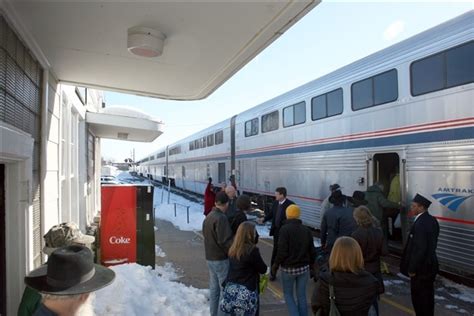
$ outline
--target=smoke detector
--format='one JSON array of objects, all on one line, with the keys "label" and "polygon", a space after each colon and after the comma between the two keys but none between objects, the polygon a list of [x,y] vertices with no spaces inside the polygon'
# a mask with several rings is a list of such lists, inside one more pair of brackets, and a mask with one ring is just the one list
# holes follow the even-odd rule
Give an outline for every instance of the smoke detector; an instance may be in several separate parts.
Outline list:
[{"label": "smoke detector", "polygon": [[157,57],[162,54],[164,45],[165,35],[159,31],[151,28],[143,27],[134,27],[128,29],[128,39],[127,43],[129,52],[135,55],[148,58]]}]

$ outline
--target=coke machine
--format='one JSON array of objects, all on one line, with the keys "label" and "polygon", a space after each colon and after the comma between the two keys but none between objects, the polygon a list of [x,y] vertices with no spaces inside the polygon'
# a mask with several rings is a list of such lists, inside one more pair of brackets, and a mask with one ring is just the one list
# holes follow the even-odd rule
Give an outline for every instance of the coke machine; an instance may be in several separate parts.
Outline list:
[{"label": "coke machine", "polygon": [[125,263],[135,262],[143,265],[155,266],[155,248],[153,202],[153,186],[147,185],[133,185],[113,184],[111,185],[102,185],[101,192],[101,206],[100,245],[100,260],[103,265],[107,266]]}]

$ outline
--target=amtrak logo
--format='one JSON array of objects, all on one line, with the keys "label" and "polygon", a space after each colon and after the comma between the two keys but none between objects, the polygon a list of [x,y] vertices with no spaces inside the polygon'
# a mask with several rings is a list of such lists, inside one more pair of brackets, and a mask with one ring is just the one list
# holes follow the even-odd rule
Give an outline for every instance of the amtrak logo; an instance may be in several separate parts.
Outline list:
[{"label": "amtrak logo", "polygon": [[[443,205],[447,207],[450,211],[456,212],[462,203],[469,198],[474,196],[474,189],[448,188],[439,188],[437,192],[444,192],[442,193],[433,194],[432,197],[434,198]],[[463,196],[454,194],[455,193],[473,194],[471,195]],[[452,193],[447,193],[449,192],[454,192]]]}]

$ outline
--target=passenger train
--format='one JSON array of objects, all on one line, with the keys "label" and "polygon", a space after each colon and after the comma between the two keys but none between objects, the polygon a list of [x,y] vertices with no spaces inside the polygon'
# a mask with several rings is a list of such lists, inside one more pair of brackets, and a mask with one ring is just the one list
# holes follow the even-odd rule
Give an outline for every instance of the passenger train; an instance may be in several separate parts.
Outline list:
[{"label": "passenger train", "polygon": [[[402,198],[408,205],[415,194],[420,193],[432,201],[429,212],[438,218],[441,228],[437,254],[444,268],[465,275],[474,276],[474,30],[472,26],[474,11],[469,12],[335,71],[159,150],[139,162],[138,172],[159,181],[170,181],[174,186],[200,194],[204,192],[208,177],[213,177],[214,183],[228,181],[229,176],[234,175],[239,191],[260,198],[272,198],[276,187],[285,186],[289,193],[289,198],[301,206],[304,224],[319,229],[321,201],[328,196],[330,183],[339,183],[347,196],[355,190],[365,191],[367,187],[378,181],[388,184],[391,175],[399,171]],[[406,210],[401,212],[401,237],[394,235],[391,245],[401,249],[401,239],[405,240],[412,221]]]}]

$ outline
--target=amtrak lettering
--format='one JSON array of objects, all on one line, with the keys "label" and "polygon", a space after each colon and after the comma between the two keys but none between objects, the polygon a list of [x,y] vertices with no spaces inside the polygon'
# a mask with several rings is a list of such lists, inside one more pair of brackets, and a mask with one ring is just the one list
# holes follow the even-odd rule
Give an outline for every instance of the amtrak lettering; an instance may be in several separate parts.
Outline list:
[{"label": "amtrak lettering", "polygon": [[[439,187],[438,192],[441,192],[432,195],[433,198],[453,212],[456,212],[464,201],[465,201],[474,195],[474,189],[466,188],[459,188]],[[465,194],[472,194],[470,195],[457,195],[452,193]]]},{"label": "amtrak lettering", "polygon": [[120,236],[121,237],[111,236],[109,239],[109,243],[112,244],[130,244],[130,242],[131,238],[127,238]]}]

